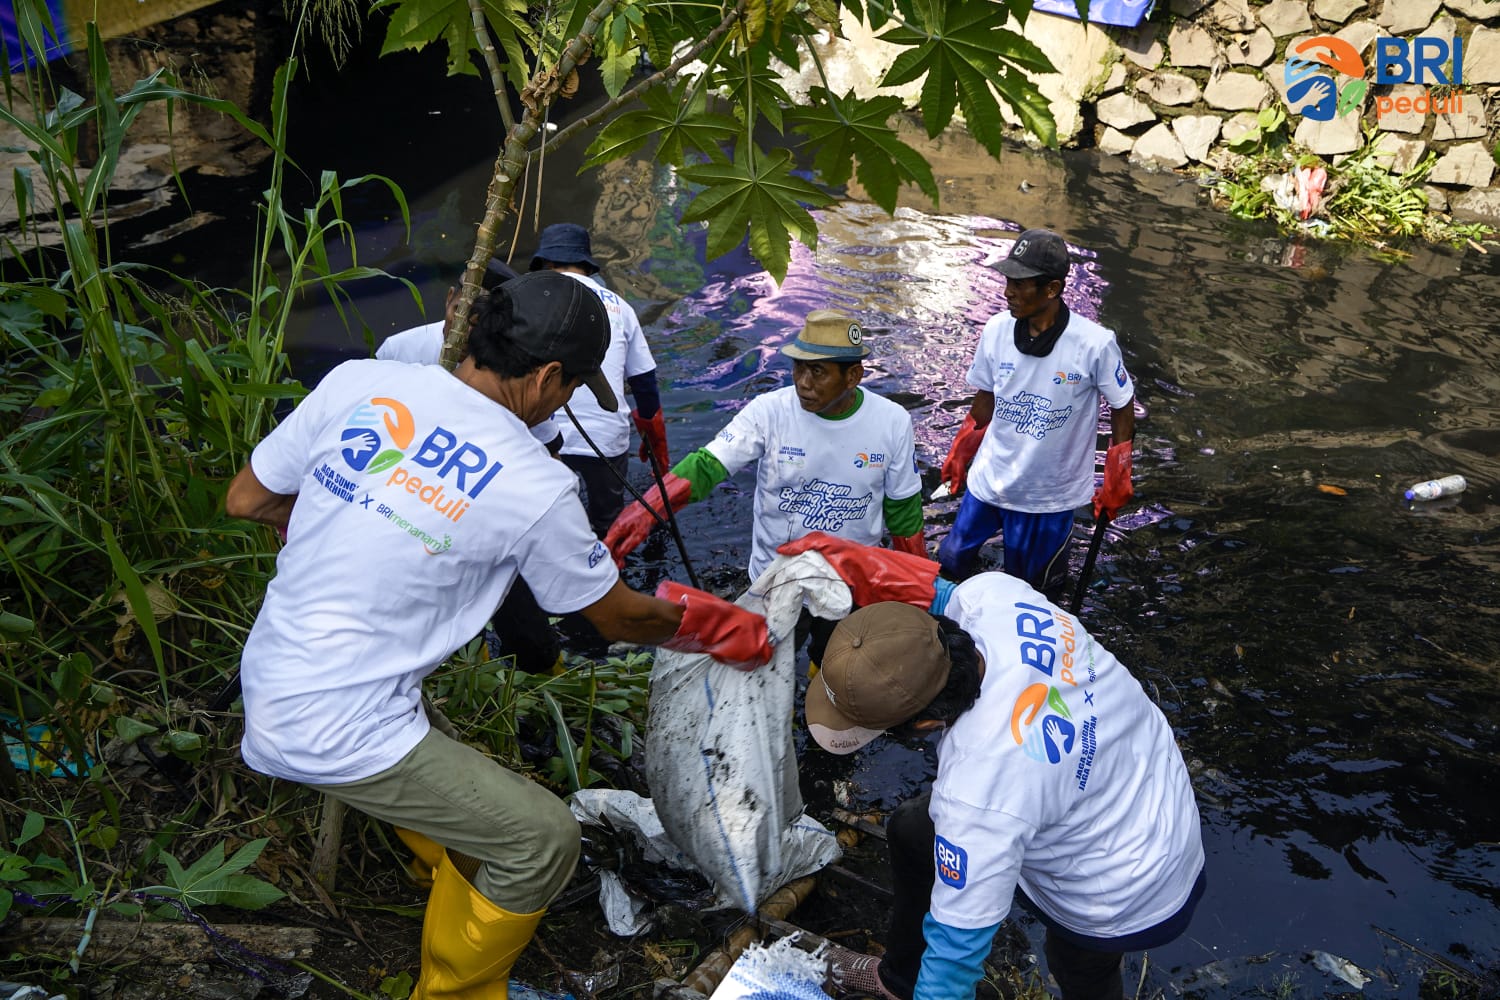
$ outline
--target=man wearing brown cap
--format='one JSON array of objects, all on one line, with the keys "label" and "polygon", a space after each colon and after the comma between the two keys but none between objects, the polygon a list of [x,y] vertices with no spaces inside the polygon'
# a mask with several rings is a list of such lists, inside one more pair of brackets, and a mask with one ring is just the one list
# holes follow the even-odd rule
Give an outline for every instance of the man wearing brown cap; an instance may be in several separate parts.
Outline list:
[{"label": "man wearing brown cap", "polygon": [[[895,549],[925,554],[919,478],[915,472],[913,424],[904,408],[860,386],[869,349],[861,326],[847,315],[831,310],[810,312],[795,340],[780,350],[793,361],[792,385],[752,399],[712,442],[688,455],[664,478],[668,501],[674,511],[705,497],[714,486],[753,461],[758,464],[749,577],[753,581],[775,558],[777,546],[815,530],[866,544],[877,544],[888,530]],[[641,501],[626,507],[604,539],[619,562],[646,538],[664,510],[660,489],[652,488]]]},{"label": "man wearing brown cap", "polygon": [[[1004,538],[1003,570],[1049,592],[1060,583],[1067,564],[1062,556],[1073,525],[1073,511],[1093,496],[1095,515],[1111,518],[1131,496],[1131,442],[1134,430],[1133,387],[1113,332],[1086,318],[1071,313],[1061,298],[1071,266],[1067,244],[1057,233],[1035,228],[1021,233],[998,269],[1006,278],[1007,312],[992,317],[985,326],[967,378],[975,397],[942,467],[942,478],[953,494],[964,494],[953,526],[938,550],[944,574],[959,580],[974,570],[980,548],[999,531]],[[1111,409],[1111,440],[1102,488],[1094,490],[1096,432],[1101,395]]]},{"label": "man wearing brown cap", "polygon": [[1160,946],[1182,934],[1204,889],[1204,855],[1193,789],[1169,723],[1128,670],[1069,615],[1018,578],[1002,573],[982,573],[956,586],[939,579],[935,562],[813,535],[780,549],[786,554],[818,550],[849,585],[860,608],[836,627],[804,701],[810,735],[830,753],[848,754],[886,732],[917,733],[943,729],[931,791],[898,807],[887,826],[895,898],[882,958],[834,949],[834,977],[847,992],[909,1000],[971,1000],[995,932],[1011,908],[1016,889],[1046,927],[1046,961],[1066,1000],[1122,1000],[1122,953]]},{"label": "man wearing brown cap", "polygon": [[700,591],[665,582],[655,598],[627,589],[586,520],[575,477],[526,432],[584,384],[607,410],[619,405],[599,367],[609,338],[608,318],[597,296],[564,275],[542,272],[515,279],[477,301],[465,359],[456,370],[373,359],[350,361],[334,369],[256,449],[226,494],[226,513],[280,527],[288,537],[243,654],[244,760],[261,773],[303,783],[402,829],[402,837],[435,867],[422,938],[422,973],[413,996],[504,996],[508,972],[540,921],[543,909],[570,877],[579,851],[578,824],[552,794],[432,727],[421,703],[421,681],[478,631],[519,575],[545,609],[581,612],[609,638],[704,652],[750,668],[770,657],[764,620]]}]

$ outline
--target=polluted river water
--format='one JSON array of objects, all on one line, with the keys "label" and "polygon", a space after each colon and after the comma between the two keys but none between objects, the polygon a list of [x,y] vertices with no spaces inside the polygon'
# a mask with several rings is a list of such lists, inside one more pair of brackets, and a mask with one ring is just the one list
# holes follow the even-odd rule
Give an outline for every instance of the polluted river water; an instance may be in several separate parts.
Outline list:
[{"label": "polluted river water", "polygon": [[[1116,330],[1138,392],[1135,511],[1110,530],[1080,618],[1139,678],[1173,724],[1200,797],[1210,887],[1188,932],[1146,962],[1143,996],[1361,996],[1391,998],[1500,994],[1496,685],[1500,661],[1500,341],[1494,336],[1500,260],[1480,252],[1416,246],[1401,255],[1294,239],[1216,212],[1191,177],[1150,173],[1092,153],[1042,154],[1015,147],[996,164],[960,134],[924,140],[944,196],[940,207],[913,200],[891,217],[853,193],[820,216],[819,248],[796,247],[789,276],[778,287],[743,250],[707,261],[702,228],[677,221],[692,192],[645,156],[577,177],[581,144],[549,153],[539,212],[528,199],[515,262],[524,270],[538,225],[570,220],[590,227],[607,283],[637,306],[658,363],[673,458],[703,444],[753,395],[788,384],[789,366],[776,352],[810,308],[842,308],[871,329],[867,385],[910,410],[927,492],[967,405],[965,373],[984,320],[1003,308],[1003,280],[990,268],[1023,227],[1055,228],[1076,248],[1070,306]],[[488,98],[476,80],[442,81],[440,60],[405,64],[357,54],[343,73],[298,84],[291,151],[307,174],[384,172],[402,184],[413,208],[414,237],[407,241],[388,199],[360,189],[344,199],[362,258],[417,282],[428,316],[395,283],[362,285],[348,331],[329,307],[309,301],[288,347],[307,380],[396,331],[439,316],[444,291],[467,256],[493,157]],[[931,746],[885,740],[837,764],[806,748],[804,785],[811,809],[889,810],[931,773]],[[738,586],[749,551],[751,476],[743,473],[679,515],[689,553],[708,586]],[[225,220],[162,245],[230,281],[231,211]],[[678,553],[657,537],[626,568],[633,585],[686,577]],[[1466,492],[1427,503],[1403,499],[1412,482],[1461,473]],[[927,505],[929,544],[948,529],[956,502]],[[337,113],[356,97],[381,104],[379,119]],[[1077,569],[1091,524],[1080,511],[1072,562]],[[259,190],[243,181],[223,188],[226,199]],[[1039,930],[1022,914],[1023,929],[1039,947]]]}]

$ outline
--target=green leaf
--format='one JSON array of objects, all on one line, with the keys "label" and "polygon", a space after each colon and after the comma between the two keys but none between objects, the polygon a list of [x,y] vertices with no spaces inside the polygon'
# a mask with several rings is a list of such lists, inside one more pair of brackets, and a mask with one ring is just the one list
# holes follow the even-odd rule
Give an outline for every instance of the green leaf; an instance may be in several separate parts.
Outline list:
[{"label": "green leaf", "polygon": [[878,205],[893,213],[900,184],[916,183],[935,204],[940,195],[929,164],[918,152],[899,140],[887,122],[902,109],[900,100],[890,95],[861,101],[851,90],[840,98],[821,88],[813,88],[809,95],[816,103],[810,108],[792,109],[792,128],[809,138],[809,146],[815,150],[814,163],[822,179],[831,185],[843,185],[851,178],[857,160],[859,181]]},{"label": "green leaf", "polygon": [[1004,27],[1009,15],[1007,5],[983,3],[926,4],[915,24],[898,24],[879,37],[883,40],[909,49],[899,54],[881,84],[892,87],[926,76],[921,95],[921,109],[929,135],[935,137],[951,122],[956,108],[961,108],[970,130],[992,155],[1000,155],[1003,123],[996,94],[1020,117],[1022,125],[1049,145],[1056,146],[1055,126],[1045,99],[1024,72],[1049,73],[1054,69],[1043,52],[1022,36]]},{"label": "green leaf", "polygon": [[14,847],[19,848],[40,834],[44,826],[44,819],[39,813],[29,810],[24,818],[21,831],[14,842]]},{"label": "green leaf", "polygon": [[32,633],[35,628],[34,620],[8,612],[0,612],[0,632],[15,635],[27,635]]},{"label": "green leaf", "polygon": [[834,200],[818,188],[792,174],[793,160],[786,148],[762,153],[747,143],[738,149],[733,163],[712,163],[682,168],[678,175],[705,188],[685,210],[682,222],[708,221],[707,254],[712,259],[734,250],[748,235],[750,250],[778,283],[784,279],[790,262],[790,240],[794,235],[808,247],[816,247],[817,225],[802,203],[818,207],[829,205]]},{"label": "green leaf", "polygon": [[[600,72],[607,92],[611,98],[617,98],[623,91],[633,75],[640,56],[640,47],[608,52],[600,62]],[[622,18],[619,23],[624,23]]]},{"label": "green leaf", "polygon": [[[468,0],[378,0],[371,9],[389,11],[390,17],[381,55],[408,49],[419,51],[431,43],[442,42],[447,45],[447,70],[449,75],[478,75],[478,70],[469,53],[478,49]],[[506,77],[519,89],[526,81],[526,67],[517,57],[521,48],[535,45],[536,35],[526,18],[527,4],[522,0],[483,0],[487,24],[499,50],[507,53]]]},{"label": "green leaf", "polygon": [[114,721],[114,728],[117,737],[127,743],[134,743],[142,737],[157,732],[158,727],[140,721],[128,716],[117,716]]},{"label": "green leaf", "polygon": [[163,678],[162,691],[166,694],[164,658],[161,640],[152,606],[143,583],[118,543],[111,525],[106,522],[100,525],[103,539],[113,568],[125,591],[127,601],[139,627],[146,638],[159,674]]},{"label": "green leaf", "polygon": [[631,154],[653,139],[659,140],[655,159],[674,166],[683,165],[688,149],[700,152],[713,159],[724,159],[719,145],[740,132],[740,126],[729,116],[708,111],[704,93],[683,83],[673,87],[655,87],[642,94],[642,108],[619,115],[604,128],[588,148],[584,168],[594,167]]}]

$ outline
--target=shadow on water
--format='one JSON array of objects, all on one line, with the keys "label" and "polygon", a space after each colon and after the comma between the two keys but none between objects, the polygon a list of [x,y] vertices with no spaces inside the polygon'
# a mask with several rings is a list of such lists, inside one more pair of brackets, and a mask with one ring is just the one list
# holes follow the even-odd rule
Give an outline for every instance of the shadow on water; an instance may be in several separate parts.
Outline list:
[{"label": "shadow on water", "polygon": [[[788,383],[789,369],[776,352],[810,308],[841,307],[872,329],[868,386],[906,405],[917,424],[919,462],[929,489],[969,397],[964,378],[983,320],[1001,308],[1001,281],[989,266],[1024,226],[1056,227],[1078,249],[1069,305],[1117,330],[1138,389],[1137,514],[1111,533],[1083,619],[1140,677],[1174,724],[1201,796],[1211,887],[1187,935],[1150,956],[1145,983],[1172,996],[1325,995],[1353,989],[1323,952],[1350,960],[1369,976],[1363,996],[1416,999],[1435,960],[1460,971],[1500,970],[1494,772],[1500,758],[1494,691],[1500,667],[1500,349],[1490,319],[1500,261],[1425,247],[1399,258],[1290,240],[1209,210],[1192,179],[1143,172],[1090,154],[1008,152],[998,167],[960,135],[927,145],[945,195],[941,211],[913,201],[891,218],[856,196],[823,213],[819,250],[797,247],[789,277],[778,289],[742,251],[708,262],[701,230],[677,222],[688,196],[671,175],[642,158],[575,180],[579,145],[550,158],[539,224],[567,220],[590,225],[609,283],[639,307],[658,361],[674,457],[706,442],[749,397]],[[407,270],[433,319],[469,245],[493,154],[451,123],[486,99],[467,81],[416,89],[385,62],[359,79],[358,99],[383,102],[380,133],[357,132],[366,115],[313,114],[294,152],[304,170],[383,171],[408,187],[418,232],[407,248],[380,198],[344,202],[360,234],[362,261]],[[835,784],[854,809],[887,809],[922,784],[931,766],[930,748],[887,741],[839,763],[810,750],[805,781],[814,808],[827,808]],[[752,483],[745,472],[680,516],[691,554],[710,584],[732,585],[748,559]],[[292,346],[308,379],[338,359],[366,354],[364,332],[346,333],[328,308],[309,303]],[[363,289],[357,315],[373,342],[424,319],[407,293],[388,285]],[[1400,499],[1407,483],[1458,471],[1470,489],[1457,499],[1413,506]],[[626,571],[636,585],[683,574],[680,560],[656,537]],[[947,529],[955,504],[929,505],[929,541]],[[533,230],[529,210],[517,257],[524,267]],[[356,92],[327,91],[332,107]]]}]

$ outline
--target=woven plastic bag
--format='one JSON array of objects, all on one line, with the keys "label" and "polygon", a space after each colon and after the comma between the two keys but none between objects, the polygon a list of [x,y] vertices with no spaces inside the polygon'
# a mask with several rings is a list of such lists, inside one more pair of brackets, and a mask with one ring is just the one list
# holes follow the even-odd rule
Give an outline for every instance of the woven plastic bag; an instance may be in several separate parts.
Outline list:
[{"label": "woven plastic bag", "polygon": [[747,673],[719,664],[706,655],[659,650],[652,673],[646,747],[646,776],[658,817],[669,838],[714,884],[721,900],[748,912],[783,884],[837,860],[842,852],[830,830],[803,813],[792,734],[796,679],[793,633],[804,601],[816,616],[840,620],[851,611],[850,591],[821,555],[811,552],[792,557],[778,557],[735,603],[765,615],[777,651],[768,665]]}]

